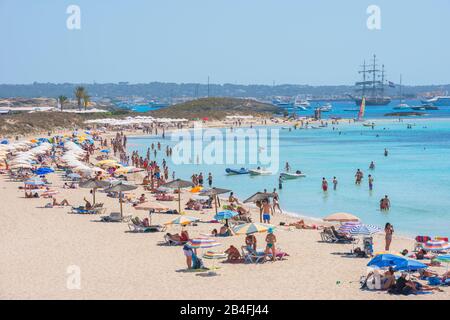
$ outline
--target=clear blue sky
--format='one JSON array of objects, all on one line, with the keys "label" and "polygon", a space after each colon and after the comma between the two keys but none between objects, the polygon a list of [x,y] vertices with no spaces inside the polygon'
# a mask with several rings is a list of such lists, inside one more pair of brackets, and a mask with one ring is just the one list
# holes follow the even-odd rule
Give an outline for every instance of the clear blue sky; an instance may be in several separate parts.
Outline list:
[{"label": "clear blue sky", "polygon": [[[352,84],[357,78],[358,65],[375,53],[386,66],[390,80],[397,81],[401,72],[405,84],[450,84],[450,0],[444,0],[273,0],[9,0],[0,0],[0,83],[63,82],[111,82],[126,81],[137,83],[156,81],[171,82],[205,82],[209,74],[213,83],[266,84],[278,83],[309,84]],[[81,7],[81,30],[71,31],[66,28],[66,7],[75,3]],[[371,3],[381,7],[381,31],[371,31],[366,28],[366,9]]]}]

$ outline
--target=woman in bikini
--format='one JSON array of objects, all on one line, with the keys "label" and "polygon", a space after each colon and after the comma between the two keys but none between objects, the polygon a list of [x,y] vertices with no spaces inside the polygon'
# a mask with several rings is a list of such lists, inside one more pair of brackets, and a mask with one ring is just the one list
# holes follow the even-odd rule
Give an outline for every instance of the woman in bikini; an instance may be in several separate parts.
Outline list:
[{"label": "woman in bikini", "polygon": [[394,232],[394,228],[393,227],[390,223],[386,223],[385,228],[385,250],[388,251],[389,251],[390,245],[392,241],[392,236]]}]

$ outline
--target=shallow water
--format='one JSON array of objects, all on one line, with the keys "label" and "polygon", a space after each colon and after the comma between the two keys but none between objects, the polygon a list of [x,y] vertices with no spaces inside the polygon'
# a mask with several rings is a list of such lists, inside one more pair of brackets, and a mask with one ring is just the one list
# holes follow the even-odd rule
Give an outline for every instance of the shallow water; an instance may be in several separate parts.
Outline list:
[{"label": "shallow water", "polygon": [[[383,226],[387,222],[392,223],[399,234],[411,235],[450,236],[450,120],[436,119],[415,119],[406,119],[402,122],[379,120],[373,130],[360,124],[341,124],[338,129],[332,131],[332,126],[318,130],[279,130],[280,160],[280,169],[284,169],[284,165],[287,160],[294,171],[298,169],[307,174],[307,177],[283,182],[283,189],[279,191],[282,208],[289,212],[319,218],[334,212],[348,212],[357,215],[366,223]],[[257,191],[261,191],[266,187],[270,192],[274,187],[278,188],[278,174],[267,176],[252,176],[248,175],[230,176],[225,175],[225,168],[230,167],[237,168],[250,166],[237,164],[233,165],[175,165],[167,158],[169,164],[170,172],[175,171],[178,178],[189,180],[193,172],[203,172],[206,181],[207,173],[212,172],[214,179],[214,186],[232,189],[239,198],[243,199]],[[128,150],[139,150],[143,156],[151,143],[161,139],[152,137],[129,138]],[[379,212],[379,200],[388,194],[392,206],[390,212]],[[357,187],[354,182],[354,174],[359,167],[364,173],[363,183]],[[367,174],[372,174],[375,180],[373,192],[368,189]],[[324,193],[321,188],[322,176],[327,178],[329,185],[329,191]],[[337,176],[338,186],[336,191],[332,190],[332,177]],[[370,161],[374,161],[377,167],[372,171],[368,169]],[[174,146],[167,136],[162,149],[168,144]],[[384,148],[389,149],[389,157],[383,156]],[[407,123],[413,124],[412,130],[405,127]],[[160,161],[163,157],[161,151],[157,157]]]}]

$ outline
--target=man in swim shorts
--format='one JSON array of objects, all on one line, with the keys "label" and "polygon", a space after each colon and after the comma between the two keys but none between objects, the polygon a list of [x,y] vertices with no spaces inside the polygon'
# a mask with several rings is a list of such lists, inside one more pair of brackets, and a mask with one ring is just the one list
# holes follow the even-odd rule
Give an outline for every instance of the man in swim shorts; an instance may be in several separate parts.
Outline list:
[{"label": "man in swim shorts", "polygon": [[270,217],[271,213],[273,216],[273,209],[270,205],[268,199],[264,199],[262,203],[263,223],[270,223]]}]

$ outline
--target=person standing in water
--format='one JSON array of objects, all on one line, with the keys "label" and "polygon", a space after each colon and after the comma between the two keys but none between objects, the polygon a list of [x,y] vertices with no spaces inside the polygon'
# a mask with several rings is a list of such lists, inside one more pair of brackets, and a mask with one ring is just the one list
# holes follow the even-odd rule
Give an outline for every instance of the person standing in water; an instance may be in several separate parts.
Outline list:
[{"label": "person standing in water", "polygon": [[324,178],[326,177],[323,177],[322,182],[322,189],[325,193],[327,191],[328,187],[328,183],[326,179]]},{"label": "person standing in water", "polygon": [[368,177],[369,190],[373,190],[373,182],[374,180],[371,174],[369,174]]},{"label": "person standing in water", "polygon": [[333,179],[332,184],[333,182],[333,190],[337,190],[338,179],[337,181],[337,179],[334,175]]},{"label": "person standing in water", "polygon": [[288,162],[286,162],[285,168],[286,172],[289,172],[290,170],[290,166]]},{"label": "person standing in water", "polygon": [[375,168],[375,165],[373,161],[372,160],[369,166],[369,169],[372,170],[376,169]]},{"label": "person standing in water", "polygon": [[278,179],[278,183],[280,191],[282,188],[282,176],[280,175]]},{"label": "person standing in water", "polygon": [[394,232],[394,228],[393,227],[390,223],[386,223],[385,228],[385,251],[389,251],[392,240],[392,236]]},{"label": "person standing in water", "polygon": [[213,175],[212,177],[211,171],[208,175],[208,183],[210,188],[212,185],[213,179]]},{"label": "person standing in water", "polygon": [[388,155],[388,151],[386,147],[384,150],[384,156],[387,157]]}]

